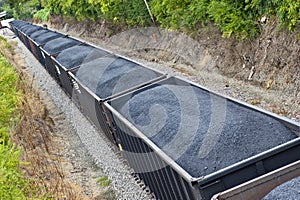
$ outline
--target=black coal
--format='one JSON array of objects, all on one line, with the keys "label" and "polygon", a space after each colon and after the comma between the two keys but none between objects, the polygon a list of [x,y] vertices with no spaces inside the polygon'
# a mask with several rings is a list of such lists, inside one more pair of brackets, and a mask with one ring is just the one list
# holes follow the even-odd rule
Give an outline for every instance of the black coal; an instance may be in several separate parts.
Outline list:
[{"label": "black coal", "polygon": [[109,56],[94,60],[81,66],[75,73],[77,78],[79,79],[82,84],[86,86],[98,96],[102,99],[109,97],[115,94],[135,87],[141,84],[149,81],[162,75],[161,74],[138,64],[122,58],[113,56]]},{"label": "black coal", "polygon": [[[204,176],[260,153],[296,138],[296,135],[291,132],[286,126],[268,115],[250,109],[242,105],[229,100],[221,99],[205,90],[192,85],[188,86],[179,80],[174,85],[174,79],[169,79],[161,84],[152,86],[139,92],[135,92],[130,98],[126,97],[111,102],[112,106],[114,107],[167,154],[171,157],[184,169],[194,177]],[[208,130],[213,135],[210,139],[209,137]],[[221,129],[216,128],[221,124]]]},{"label": "black coal", "polygon": [[63,50],[67,49],[76,45],[79,45],[81,42],[77,40],[69,38],[57,38],[55,39],[50,41],[45,44],[43,48],[49,55],[52,55],[62,51]]}]

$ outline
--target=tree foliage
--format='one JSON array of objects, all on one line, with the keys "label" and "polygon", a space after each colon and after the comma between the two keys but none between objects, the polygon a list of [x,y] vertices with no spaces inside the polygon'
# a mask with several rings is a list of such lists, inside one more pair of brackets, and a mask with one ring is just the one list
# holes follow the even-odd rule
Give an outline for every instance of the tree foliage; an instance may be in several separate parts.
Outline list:
[{"label": "tree foliage", "polygon": [[[157,23],[164,27],[179,30],[184,30],[188,29],[192,31],[196,30],[200,25],[205,26],[206,23],[213,22],[223,33],[224,38],[234,36],[240,38],[251,38],[256,36],[259,32],[260,19],[263,17],[276,16],[281,25],[292,31],[300,25],[300,1],[290,0],[147,0]],[[0,1],[0,7],[4,3],[10,5],[10,8],[14,8],[15,18],[30,18],[40,9],[45,9],[36,15],[41,18],[47,18],[48,10],[51,14],[73,16],[78,20],[83,20],[87,19],[92,20],[103,19],[111,21],[115,23],[124,24],[131,26],[145,26],[151,24],[151,18],[149,14],[144,0],[28,0],[8,0],[4,1]]]},{"label": "tree foliage", "polygon": [[282,25],[288,27],[289,30],[292,31],[294,27],[295,27],[300,24],[300,1],[288,0],[277,0],[277,1],[280,5],[279,9],[277,9],[277,15]]},{"label": "tree foliage", "polygon": [[88,0],[48,0],[47,8],[49,8],[50,12],[53,14],[72,16],[79,20],[88,19],[96,19],[99,14],[100,16],[99,10],[98,8],[93,5],[93,4],[88,2]]},{"label": "tree foliage", "polygon": [[5,10],[10,12],[13,13],[13,17],[19,19],[31,19],[36,12],[42,8],[42,6],[46,4],[46,0],[32,0],[28,1],[24,0],[5,0],[0,2],[4,5],[0,7],[2,7]]},{"label": "tree foliage", "polygon": [[300,24],[300,1],[288,0],[182,0],[184,1],[176,0],[152,0],[151,3],[153,12],[157,20],[162,26],[174,29],[180,29],[183,27],[190,28],[194,31],[196,29],[198,24],[204,24],[211,21],[215,23],[215,25],[219,27],[222,32],[224,37],[229,37],[233,35],[240,38],[251,38],[259,33],[259,21],[262,17],[274,15],[278,17],[281,23],[281,25],[287,27],[291,31]]},{"label": "tree foliage", "polygon": [[209,0],[182,0],[184,1],[176,0],[152,0],[151,4],[153,12],[156,18],[161,24],[162,26],[177,29],[184,26],[191,28],[195,28],[198,23],[202,23],[207,22],[208,18],[208,14],[206,11],[208,7]]},{"label": "tree foliage", "polygon": [[115,22],[124,23],[135,26],[138,25],[145,25],[150,22],[149,15],[147,9],[143,0],[48,0],[47,6],[50,10],[52,14],[60,14],[69,16],[73,16],[80,20],[88,19],[95,20],[100,18],[110,20]]},{"label": "tree foliage", "polygon": [[33,15],[34,19],[40,20],[41,21],[45,21],[45,22],[49,20],[50,12],[51,11],[47,8],[42,8],[44,9],[39,10]]}]

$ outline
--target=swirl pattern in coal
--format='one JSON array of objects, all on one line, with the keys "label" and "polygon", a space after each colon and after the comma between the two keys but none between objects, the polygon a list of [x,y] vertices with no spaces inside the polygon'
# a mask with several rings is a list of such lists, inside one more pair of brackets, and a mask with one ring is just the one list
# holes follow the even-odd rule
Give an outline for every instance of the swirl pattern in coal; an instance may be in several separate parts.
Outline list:
[{"label": "swirl pattern in coal", "polygon": [[[210,92],[175,78],[171,78],[158,84],[155,84],[140,91],[132,93],[129,97],[123,97],[110,104],[119,112],[184,169],[194,177],[199,177],[207,175],[217,171],[289,141],[298,137],[281,122],[267,115],[248,108],[244,106],[210,93]],[[213,135],[215,142],[211,142]],[[208,142],[206,138],[211,138]]]}]

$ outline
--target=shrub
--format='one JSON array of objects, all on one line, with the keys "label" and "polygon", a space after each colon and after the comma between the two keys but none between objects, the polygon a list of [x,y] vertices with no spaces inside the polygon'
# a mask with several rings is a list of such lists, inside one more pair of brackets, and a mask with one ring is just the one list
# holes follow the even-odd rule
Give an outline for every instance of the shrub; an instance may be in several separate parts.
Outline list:
[{"label": "shrub", "polygon": [[220,1],[218,0],[214,0],[209,4],[208,11],[209,16],[223,32],[223,36],[227,38],[234,34],[239,38],[245,39],[246,38],[252,38],[258,33],[258,29],[256,23],[255,16],[253,20],[253,13],[245,12],[246,4],[239,3],[228,0],[224,0]]},{"label": "shrub", "polygon": [[26,199],[25,195],[29,185],[27,181],[23,178],[20,172],[19,166],[20,164],[19,157],[20,159],[20,153],[21,153],[20,149],[16,149],[16,147],[8,142],[7,144],[0,144],[0,199]]},{"label": "shrub", "polygon": [[[184,30],[196,31],[200,24],[204,26],[206,22],[212,21],[223,33],[224,38],[234,36],[242,39],[255,37],[259,32],[258,21],[264,16],[277,16],[282,26],[287,28],[292,32],[300,23],[300,1],[290,0],[148,0],[152,12],[157,21],[161,26],[177,30]],[[18,2],[13,4],[16,12],[20,18],[30,17],[40,6],[49,8],[36,12],[35,17],[39,19],[48,19],[49,11],[51,14],[73,16],[78,20],[90,19],[91,20],[103,19],[124,25],[133,26],[146,26],[151,24],[151,18],[143,0],[33,0],[29,1],[21,0],[8,0],[8,2]]]},{"label": "shrub", "polygon": [[51,11],[47,8],[43,8],[45,9],[42,9],[36,12],[33,17],[35,18],[33,19],[35,19],[46,22],[47,21],[49,20],[50,12]]},{"label": "shrub", "polygon": [[282,25],[286,27],[291,31],[293,31],[300,23],[300,1],[288,0],[277,0],[278,5],[279,3],[279,8],[277,11],[277,15]]},{"label": "shrub", "polygon": [[[20,105],[20,93],[17,91],[16,86],[18,80],[18,76],[14,70],[14,69],[6,60],[1,54],[0,57],[0,108],[1,112],[0,119],[0,182],[0,199],[25,199],[26,191],[29,185],[27,181],[22,176],[20,170],[20,156],[21,150],[14,145],[10,143],[9,136],[11,129],[12,125],[16,122],[17,111]],[[3,47],[9,46],[5,40],[5,39],[1,37],[0,40]]]}]

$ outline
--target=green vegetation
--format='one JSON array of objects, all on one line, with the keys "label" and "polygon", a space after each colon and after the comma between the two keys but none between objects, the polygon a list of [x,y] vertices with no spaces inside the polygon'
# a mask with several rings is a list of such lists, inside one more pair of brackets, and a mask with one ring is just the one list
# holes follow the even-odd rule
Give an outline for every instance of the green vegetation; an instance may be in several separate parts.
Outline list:
[{"label": "green vegetation", "polygon": [[52,14],[65,15],[74,17],[78,19],[78,20],[91,19],[96,19],[96,15],[97,16],[101,14],[100,8],[95,5],[97,5],[97,1],[93,1],[83,0],[85,1],[79,0],[48,0],[47,2],[47,6]]},{"label": "green vegetation", "polygon": [[10,144],[9,140],[6,144],[0,144],[0,161],[1,159],[0,166],[0,199],[25,199],[26,190],[29,189],[29,185],[27,181],[22,176],[19,169],[20,161],[19,162],[20,153],[20,149],[16,149],[14,145]]},{"label": "green vegetation", "polygon": [[38,11],[34,14],[33,18],[41,21],[45,21],[45,22],[49,20],[50,12],[51,11],[47,8],[44,8]]},{"label": "green vegetation", "polygon": [[[12,127],[16,121],[18,108],[20,105],[20,94],[17,89],[18,76],[14,70],[14,69],[6,60],[1,54],[0,57],[0,108],[1,112],[0,119],[0,182],[0,199],[25,199],[26,190],[29,189],[29,184],[27,180],[22,177],[20,170],[20,156],[21,150],[11,143],[9,139],[9,135]],[[3,42],[3,38],[0,38],[2,42]]]},{"label": "green vegetation", "polygon": [[[300,25],[300,1],[290,0],[195,0],[148,0],[149,5],[157,23],[164,27],[177,30],[195,32],[200,26],[204,26],[211,21],[223,32],[223,36],[227,38],[233,36],[243,39],[256,37],[260,30],[260,20],[264,17],[276,16],[282,27],[286,27],[291,32]],[[35,18],[47,21],[49,18],[49,14],[64,15],[74,17],[78,20],[83,20],[87,19],[92,20],[103,19],[123,25],[134,26],[144,26],[151,25],[152,22],[144,0],[32,0],[28,1],[22,0],[9,0],[5,1],[0,1],[0,7],[7,10],[11,13],[13,8],[15,18],[31,18],[35,13]]]},{"label": "green vegetation", "polygon": [[118,23],[130,25],[147,25],[151,20],[148,13],[147,9],[143,0],[89,0],[53,0],[48,0],[47,6],[50,10],[52,14],[60,15],[75,16],[77,20],[91,19],[89,20],[106,19]]},{"label": "green vegetation", "polygon": [[205,25],[205,23],[212,21],[223,33],[224,38],[234,35],[239,38],[252,38],[259,33],[259,22],[262,17],[275,16],[280,20],[282,26],[288,27],[291,32],[296,27],[300,25],[300,2],[291,0],[210,0],[186,0],[182,1],[176,0],[152,0],[151,5],[157,20],[165,27],[176,29],[189,28],[193,30],[197,28],[198,24]]},{"label": "green vegetation", "polygon": [[46,199],[48,195],[47,191],[42,192],[42,188],[35,184],[35,180],[30,177],[26,177],[21,171],[21,167],[30,164],[30,163],[20,161],[21,148],[12,143],[10,139],[11,134],[15,134],[22,117],[20,112],[23,108],[23,94],[20,89],[19,75],[11,64],[7,61],[5,57],[13,54],[11,45],[2,37],[0,35],[0,108],[1,112],[0,117],[0,199],[6,200],[31,199]]},{"label": "green vegetation", "polygon": [[0,4],[3,9],[6,10],[9,8],[10,9],[12,9],[13,15],[14,18],[19,19],[31,19],[35,13],[43,7],[44,4],[45,6],[45,1],[41,0],[32,0],[28,1],[26,0],[2,0]]},{"label": "green vegetation", "polygon": [[102,186],[102,187],[106,187],[110,185],[111,181],[112,180],[109,180],[107,176],[103,176],[99,178],[98,178],[96,182]]},{"label": "green vegetation", "polygon": [[16,87],[17,75],[14,71],[13,67],[9,65],[9,63],[0,54],[0,108],[1,112],[0,119],[0,143],[5,145],[8,144],[8,135],[10,128],[12,124],[15,120],[15,113],[19,103],[19,94],[17,91]]}]

